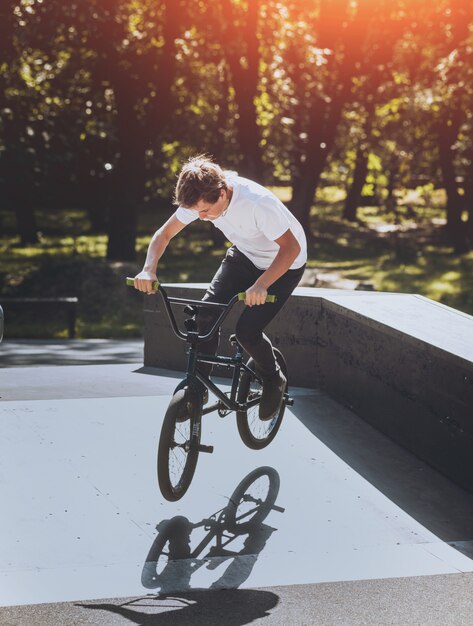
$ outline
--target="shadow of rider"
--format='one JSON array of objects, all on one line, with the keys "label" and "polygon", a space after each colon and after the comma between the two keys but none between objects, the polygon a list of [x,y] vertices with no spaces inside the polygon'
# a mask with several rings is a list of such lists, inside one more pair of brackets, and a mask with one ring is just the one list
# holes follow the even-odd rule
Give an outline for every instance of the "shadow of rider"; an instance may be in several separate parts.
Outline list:
[{"label": "shadow of rider", "polygon": [[241,626],[252,623],[255,619],[267,617],[278,603],[279,597],[274,593],[262,590],[231,589],[216,592],[206,590],[170,595],[149,596],[122,603],[111,603],[91,602],[87,604],[75,604],[86,609],[105,611],[115,615],[118,619],[107,618],[108,621],[100,621],[115,626],[130,624],[136,624],[140,626],[213,626]]}]

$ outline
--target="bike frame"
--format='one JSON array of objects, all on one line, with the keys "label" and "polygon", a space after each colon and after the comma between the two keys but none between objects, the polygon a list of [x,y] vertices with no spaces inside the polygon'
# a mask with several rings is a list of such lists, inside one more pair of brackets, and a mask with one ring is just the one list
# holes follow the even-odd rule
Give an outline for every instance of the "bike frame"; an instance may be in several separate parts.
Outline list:
[{"label": "bike frame", "polygon": [[[207,519],[193,525],[189,536],[189,538],[193,530],[203,527],[208,533],[195,548],[191,553],[190,558],[197,558],[215,538],[216,545],[211,547],[207,556],[212,556],[212,552],[217,551],[222,552],[228,544],[235,540],[238,535],[232,532],[229,536],[225,536],[225,525],[223,511],[220,511],[218,517]],[[225,555],[220,553],[220,556],[237,556],[237,552]]]},{"label": "bike frame", "polygon": [[[233,306],[239,300],[238,295],[234,296],[227,304],[180,298],[168,296],[166,291],[161,284],[159,288],[173,331],[178,338],[190,344],[188,355],[188,360],[186,376],[186,381],[191,384],[195,379],[201,383],[218,398],[218,402],[204,409],[202,415],[206,414],[222,408],[222,404],[229,411],[243,411],[259,403],[259,398],[243,403],[237,403],[236,398],[241,371],[244,370],[261,382],[257,374],[243,362],[243,354],[238,342],[236,353],[233,357],[228,357],[216,355],[207,355],[199,352],[198,346],[212,338],[218,330]],[[184,332],[179,328],[171,304],[182,306],[194,306],[223,310],[208,333],[200,336],[197,331],[188,330]],[[201,373],[197,367],[200,362],[234,368],[230,396],[225,395],[209,378]]]}]

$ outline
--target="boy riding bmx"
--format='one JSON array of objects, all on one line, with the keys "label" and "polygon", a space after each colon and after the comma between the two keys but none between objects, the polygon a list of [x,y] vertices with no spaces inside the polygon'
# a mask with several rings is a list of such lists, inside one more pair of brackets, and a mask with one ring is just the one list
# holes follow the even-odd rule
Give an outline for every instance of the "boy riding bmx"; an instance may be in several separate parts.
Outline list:
[{"label": "boy riding bmx", "polygon": [[[259,409],[260,419],[269,420],[280,410],[286,384],[286,378],[277,364],[270,339],[262,332],[280,310],[299,282],[304,272],[307,256],[307,246],[305,234],[299,222],[277,197],[264,187],[233,172],[225,171],[208,157],[202,155],[191,158],[182,168],[176,185],[174,202],[178,208],[165,224],[158,229],[151,239],[143,269],[134,279],[135,288],[147,294],[152,294],[158,263],[171,239],[195,219],[208,220],[221,230],[232,245],[228,250],[202,301],[226,303],[238,292],[246,292],[246,306],[236,325],[236,339],[254,360],[256,369],[263,382],[262,396]],[[198,333],[207,334],[219,314],[203,307],[197,312]],[[215,354],[218,346],[218,334],[202,345],[207,354]],[[265,303],[269,288],[276,299],[276,303]]]}]

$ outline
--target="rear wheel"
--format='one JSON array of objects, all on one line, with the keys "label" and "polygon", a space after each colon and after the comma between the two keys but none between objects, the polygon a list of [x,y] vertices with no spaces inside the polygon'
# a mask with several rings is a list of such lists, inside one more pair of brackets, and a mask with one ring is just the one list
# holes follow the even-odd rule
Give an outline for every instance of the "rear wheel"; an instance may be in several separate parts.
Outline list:
[{"label": "rear wheel", "polygon": [[149,552],[142,571],[141,581],[143,586],[149,589],[153,589],[164,585],[166,581],[166,575],[171,573],[168,568],[172,562],[190,558],[191,553],[190,546],[190,534],[193,527],[187,518],[181,516],[177,516],[169,520],[165,520],[158,525],[159,534],[157,535]]},{"label": "rear wheel", "polygon": [[200,444],[202,403],[200,395],[191,389],[187,388],[176,391],[165,414],[159,442],[157,468],[159,487],[164,497],[170,501],[179,500],[186,492],[193,478],[198,458],[198,450],[190,447],[193,435],[195,435],[194,444]]},{"label": "rear wheel", "polygon": [[[268,445],[274,438],[281,424],[285,409],[285,404],[283,400],[279,411],[272,419],[267,421],[259,419],[259,404],[256,405],[244,411],[237,412],[237,424],[239,433],[242,440],[250,449],[261,449]],[[262,392],[262,387],[255,377],[243,370],[240,380],[237,396],[237,402],[243,403],[251,400],[260,397]],[[287,380],[287,367],[283,356],[279,350],[274,349],[277,361]],[[254,361],[251,357],[247,362],[248,368],[255,369]],[[285,393],[287,393],[287,383],[286,385]]]}]

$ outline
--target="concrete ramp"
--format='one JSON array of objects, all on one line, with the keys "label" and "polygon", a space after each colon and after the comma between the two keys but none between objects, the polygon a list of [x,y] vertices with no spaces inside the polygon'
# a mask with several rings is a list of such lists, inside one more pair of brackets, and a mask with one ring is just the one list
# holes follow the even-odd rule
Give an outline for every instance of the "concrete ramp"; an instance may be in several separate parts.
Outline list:
[{"label": "concrete ramp", "polygon": [[[3,380],[11,395],[0,406],[0,498],[4,506],[0,521],[0,606],[76,601],[211,589],[237,589],[473,572],[473,497],[419,461],[337,403],[316,390],[294,389],[295,405],[287,411],[280,431],[271,446],[261,451],[248,450],[240,440],[233,415],[220,419],[215,413],[204,418],[202,443],[215,445],[214,454],[201,454],[191,488],[182,500],[173,504],[163,500],[156,482],[156,449],[163,417],[178,377],[171,372],[156,376],[152,369],[137,374],[138,366],[118,366],[12,369],[18,383],[27,379],[34,388],[34,376],[53,379],[57,371],[61,385],[37,386],[37,399],[15,400],[6,376]],[[205,522],[227,507],[231,494],[257,468],[269,468],[253,486],[260,493],[266,493],[268,481],[276,491],[274,508],[245,533],[232,533],[227,528],[211,537],[211,524]],[[167,565],[152,560],[157,534],[169,523],[174,527],[172,554],[181,556]],[[93,371],[94,395],[104,375],[104,397],[87,397],[87,371]],[[147,383],[138,385],[140,396],[127,392],[137,378]],[[181,535],[183,517],[190,523]],[[117,384],[113,391],[110,382],[115,372]],[[232,541],[223,547],[218,545],[233,535]],[[77,397],[71,397],[76,379]]]}]

